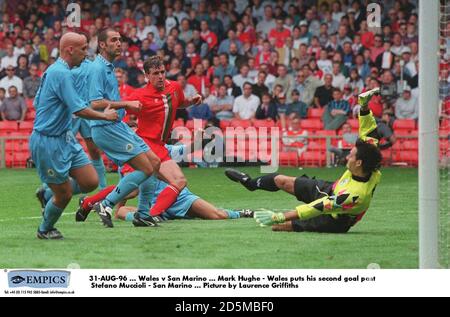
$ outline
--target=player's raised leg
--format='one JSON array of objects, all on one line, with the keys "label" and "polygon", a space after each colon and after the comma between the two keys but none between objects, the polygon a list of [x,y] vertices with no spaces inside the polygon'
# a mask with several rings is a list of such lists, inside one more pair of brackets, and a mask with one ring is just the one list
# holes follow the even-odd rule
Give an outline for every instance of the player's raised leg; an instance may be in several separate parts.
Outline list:
[{"label": "player's raised leg", "polygon": [[183,173],[180,168],[176,162],[172,160],[161,162],[161,166],[158,174],[168,185],[158,196],[155,203],[149,212],[151,216],[158,216],[172,205],[176,200],[179,194],[187,185],[187,181]]},{"label": "player's raised leg", "polygon": [[233,181],[241,183],[246,188],[251,191],[257,190],[259,189],[274,192],[280,190],[280,189],[295,196],[295,183],[296,177],[287,176],[276,173],[269,174],[260,176],[255,178],[252,178],[247,174],[235,169],[230,169],[225,170],[225,175]]}]

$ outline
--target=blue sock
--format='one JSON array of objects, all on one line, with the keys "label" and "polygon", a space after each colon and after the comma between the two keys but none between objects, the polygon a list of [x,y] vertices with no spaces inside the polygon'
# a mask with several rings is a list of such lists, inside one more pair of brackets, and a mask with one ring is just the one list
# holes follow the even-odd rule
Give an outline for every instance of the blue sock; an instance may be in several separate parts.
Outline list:
[{"label": "blue sock", "polygon": [[150,207],[152,196],[154,192],[156,179],[153,175],[139,185],[138,207],[137,211],[148,216],[148,214]]},{"label": "blue sock", "polygon": [[55,223],[57,222],[61,215],[63,211],[63,208],[60,208],[55,205],[54,206],[53,200],[49,200],[45,208],[43,219],[40,225],[39,230],[45,232],[50,230],[54,228]]},{"label": "blue sock", "polygon": [[144,181],[149,177],[143,172],[138,170],[124,176],[116,187],[115,190],[110,193],[102,202],[103,206],[111,207],[112,208],[119,202],[123,200],[126,196],[139,186]]},{"label": "blue sock", "polygon": [[92,164],[98,175],[99,181],[99,187],[100,189],[104,189],[106,186],[106,182],[105,167],[102,158],[101,158],[97,160],[92,160]]},{"label": "blue sock", "polygon": [[75,195],[82,193],[81,189],[75,179],[71,178],[69,180],[71,184],[72,188],[72,194]]},{"label": "blue sock", "polygon": [[132,220],[133,222],[134,216],[134,212],[129,212],[126,214],[125,221],[131,222]]},{"label": "blue sock", "polygon": [[237,211],[227,209],[223,210],[228,214],[228,218],[231,219],[235,219],[240,218],[240,213]]},{"label": "blue sock", "polygon": [[47,202],[52,199],[53,195],[53,193],[49,186],[45,183],[44,183],[42,187],[43,187],[45,191],[44,194],[44,198]]}]

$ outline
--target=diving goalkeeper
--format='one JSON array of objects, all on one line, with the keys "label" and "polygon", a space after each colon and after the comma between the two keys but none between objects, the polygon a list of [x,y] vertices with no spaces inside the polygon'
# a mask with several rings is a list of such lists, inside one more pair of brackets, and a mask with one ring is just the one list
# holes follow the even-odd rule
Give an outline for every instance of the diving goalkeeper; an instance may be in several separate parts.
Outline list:
[{"label": "diving goalkeeper", "polygon": [[382,158],[378,145],[377,124],[371,112],[368,108],[368,103],[373,95],[378,93],[380,89],[374,89],[359,95],[358,101],[361,107],[359,115],[359,138],[347,158],[347,169],[339,180],[332,182],[311,178],[305,175],[298,177],[291,177],[275,173],[253,178],[246,174],[233,169],[227,169],[225,173],[227,177],[236,182],[240,182],[244,186],[251,191],[259,189],[269,191],[283,190],[293,195],[305,204],[298,206],[295,210],[284,213],[276,213],[268,210],[256,211],[254,216],[257,222],[262,225],[271,226],[274,231],[316,232],[337,233],[345,233],[363,217],[369,206],[376,187],[380,180],[381,176],[379,169]]}]

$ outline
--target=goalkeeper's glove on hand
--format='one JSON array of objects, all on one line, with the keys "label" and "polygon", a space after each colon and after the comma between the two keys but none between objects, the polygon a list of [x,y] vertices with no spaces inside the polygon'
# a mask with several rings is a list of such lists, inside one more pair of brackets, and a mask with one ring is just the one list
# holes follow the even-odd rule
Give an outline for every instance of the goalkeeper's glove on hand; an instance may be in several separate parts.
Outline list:
[{"label": "goalkeeper's glove on hand", "polygon": [[283,213],[275,213],[271,211],[267,210],[263,210],[265,211],[255,211],[254,215],[254,219],[255,217],[257,223],[264,226],[267,226],[280,223],[285,223],[286,219]]}]

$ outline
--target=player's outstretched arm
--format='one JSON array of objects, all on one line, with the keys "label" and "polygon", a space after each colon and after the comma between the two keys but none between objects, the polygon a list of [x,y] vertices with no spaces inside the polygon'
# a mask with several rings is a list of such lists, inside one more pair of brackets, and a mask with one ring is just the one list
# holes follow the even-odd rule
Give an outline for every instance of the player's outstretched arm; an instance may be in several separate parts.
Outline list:
[{"label": "player's outstretched arm", "polygon": [[103,112],[99,112],[91,109],[89,108],[85,108],[82,110],[75,113],[74,114],[82,118],[83,118],[91,120],[101,120],[114,121],[118,119],[118,115],[115,109],[113,109],[110,107],[106,107]]},{"label": "player's outstretched arm", "polygon": [[358,102],[361,107],[360,112],[358,117],[359,119],[359,138],[364,141],[378,145],[379,137],[377,131],[377,124],[373,115],[368,106],[370,99],[375,95],[379,93],[379,88],[375,88],[359,95],[358,98]]},{"label": "player's outstretched arm", "polygon": [[198,105],[202,103],[202,96],[199,94],[197,94],[192,97],[185,98],[183,102],[180,106],[180,108],[186,108],[193,105]]},{"label": "player's outstretched arm", "polygon": [[91,108],[95,110],[102,110],[108,107],[109,106],[113,109],[121,109],[123,108],[132,112],[139,112],[141,108],[141,104],[140,101],[112,101],[105,99],[101,99],[99,100],[95,100],[91,101]]}]

